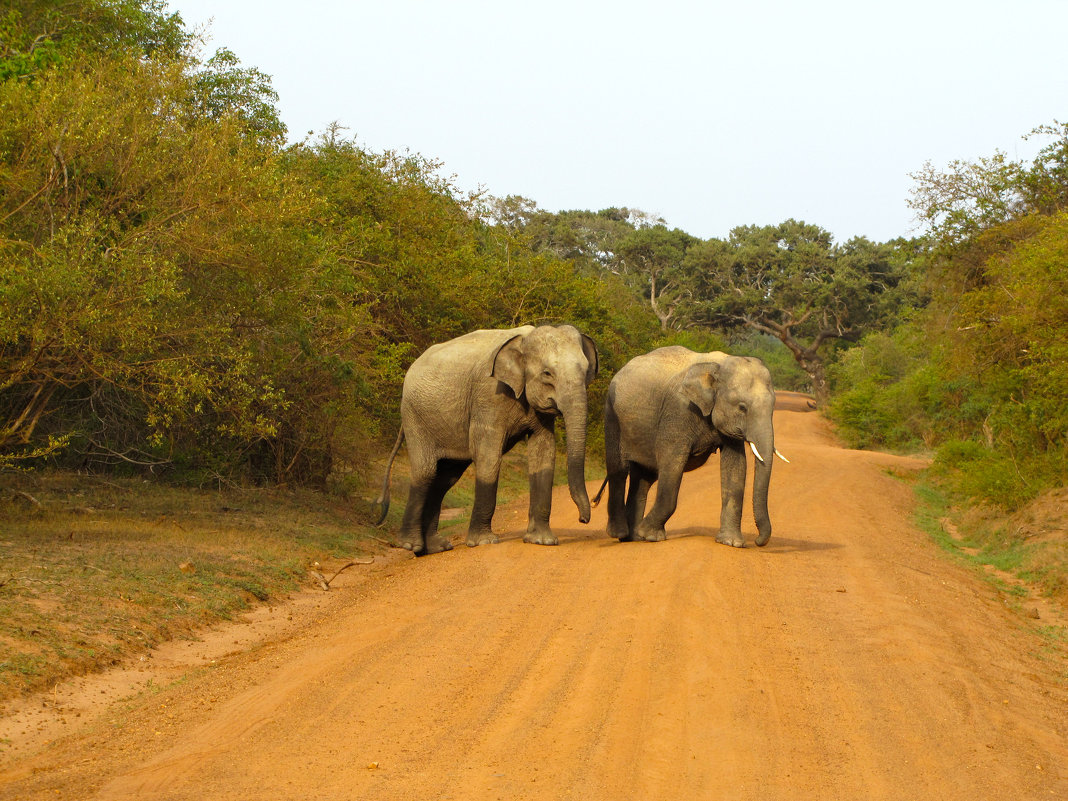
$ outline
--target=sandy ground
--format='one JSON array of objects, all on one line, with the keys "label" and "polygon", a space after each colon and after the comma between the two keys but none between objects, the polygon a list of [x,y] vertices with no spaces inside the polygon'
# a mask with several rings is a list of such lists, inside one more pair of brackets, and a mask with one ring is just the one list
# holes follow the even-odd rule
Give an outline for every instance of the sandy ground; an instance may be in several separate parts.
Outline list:
[{"label": "sandy ground", "polygon": [[[938,799],[942,801],[1068,798],[1068,663],[1032,629],[1050,622],[1009,609],[987,584],[946,559],[910,521],[913,491],[900,477],[920,466],[916,460],[840,449],[823,420],[789,397],[776,414],[777,444],[792,464],[776,464],[771,493],[773,536],[766,548],[733,549],[714,542],[719,503],[716,461],[687,476],[665,543],[619,543],[606,537],[604,503],[582,527],[563,487],[552,514],[559,547],[523,545],[524,505],[501,509],[494,523],[503,543],[416,559],[396,551],[338,576],[330,592],[312,591],[191,643],[175,643],[145,656],[125,671],[79,680],[7,709],[0,723],[0,799],[458,799],[633,801],[681,799]],[[752,542],[751,518],[742,526]]]}]

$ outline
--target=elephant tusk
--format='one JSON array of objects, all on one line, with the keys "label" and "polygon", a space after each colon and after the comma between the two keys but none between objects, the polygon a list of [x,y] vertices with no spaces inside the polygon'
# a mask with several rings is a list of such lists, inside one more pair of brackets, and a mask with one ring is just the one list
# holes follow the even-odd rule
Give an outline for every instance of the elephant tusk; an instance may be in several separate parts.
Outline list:
[{"label": "elephant tusk", "polygon": [[750,441],[749,444],[752,451],[757,460],[763,463],[765,461],[757,449],[754,443]]},{"label": "elephant tusk", "polygon": [[789,460],[785,457],[776,449],[775,448],[774,454],[779,458],[786,463],[790,464],[790,460]]}]

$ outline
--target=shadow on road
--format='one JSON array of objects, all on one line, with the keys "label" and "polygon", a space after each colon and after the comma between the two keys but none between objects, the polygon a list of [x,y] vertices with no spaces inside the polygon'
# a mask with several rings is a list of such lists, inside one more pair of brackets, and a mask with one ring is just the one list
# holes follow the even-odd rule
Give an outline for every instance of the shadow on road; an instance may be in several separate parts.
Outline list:
[{"label": "shadow on road", "polygon": [[[840,543],[798,539],[773,535],[767,546],[759,547],[754,544],[755,533],[746,532],[746,548],[776,553],[835,550],[845,546]],[[574,529],[554,529],[560,541],[558,547],[565,547],[593,541],[601,547],[637,546],[656,547],[660,543],[621,543],[610,537],[603,531],[573,528]],[[714,541],[718,530],[706,527],[689,527],[673,531],[668,530],[667,541],[696,538],[707,539],[711,544],[722,545]],[[523,531],[499,532],[500,542],[522,539]]]}]

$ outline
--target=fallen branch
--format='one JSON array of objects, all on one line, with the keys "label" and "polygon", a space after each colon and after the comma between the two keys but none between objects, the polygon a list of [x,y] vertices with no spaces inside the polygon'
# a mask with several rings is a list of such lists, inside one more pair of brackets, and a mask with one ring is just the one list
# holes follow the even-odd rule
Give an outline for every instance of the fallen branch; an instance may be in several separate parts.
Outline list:
[{"label": "fallen branch", "polygon": [[42,504],[33,496],[27,492],[19,490],[14,490],[14,494],[22,497],[26,499],[39,509],[42,508]]},{"label": "fallen branch", "polygon": [[373,557],[367,561],[361,560],[351,561],[343,566],[338,570],[328,580],[324,574],[317,570],[311,570],[312,575],[316,578],[317,582],[324,591],[328,591],[331,583],[342,572],[350,567],[357,565],[367,565],[373,563]]}]

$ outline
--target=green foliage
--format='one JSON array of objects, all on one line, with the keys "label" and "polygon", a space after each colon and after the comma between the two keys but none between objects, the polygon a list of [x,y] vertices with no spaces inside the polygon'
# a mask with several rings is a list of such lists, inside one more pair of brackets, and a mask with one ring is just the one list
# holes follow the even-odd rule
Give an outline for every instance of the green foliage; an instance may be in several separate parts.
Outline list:
[{"label": "green foliage", "polygon": [[927,168],[913,197],[934,235],[924,259],[931,301],[928,308],[891,333],[871,335],[843,357],[833,374],[838,393],[831,411],[844,435],[854,444],[901,448],[938,447],[934,472],[957,496],[1009,510],[1018,509],[1050,488],[1068,484],[1068,273],[1063,267],[1068,261],[1068,171],[1064,167],[1068,144],[1068,126],[1044,127],[1037,132],[1061,137],[1043,149],[1033,165],[1010,164],[1000,157],[973,163],[954,162],[945,174]]},{"label": "green foliage", "polygon": [[30,78],[42,71],[87,57],[96,58],[125,55],[135,58],[175,58],[184,54],[194,41],[193,36],[186,32],[178,15],[167,12],[164,0],[69,0],[61,5],[49,0],[14,0],[4,6],[9,9],[0,18],[0,81]]},{"label": "green foliage", "polygon": [[205,119],[219,121],[232,117],[239,120],[246,133],[282,144],[286,130],[279,118],[276,106],[278,96],[271,84],[270,78],[256,68],[241,67],[238,57],[227,49],[220,49],[193,75],[193,113]]},{"label": "green foliage", "polygon": [[277,158],[246,133],[239,119],[204,120],[191,105],[187,65],[180,61],[148,61],[122,56],[43,72],[31,82],[9,81],[0,84],[0,220],[0,298],[9,311],[1,321],[0,410],[7,422],[0,429],[0,447],[31,444],[35,435],[72,438],[82,454],[105,463],[165,463],[174,460],[177,442],[185,449],[243,449],[249,440],[276,435],[286,401],[264,363],[280,329],[293,326],[303,315],[294,301],[307,278],[293,257],[298,245],[291,228],[308,214],[308,200],[279,176]]},{"label": "green foliage", "polygon": [[[694,328],[680,331],[671,331],[660,337],[656,343],[656,347],[677,346],[685,347],[696,352],[713,352],[718,351],[731,352],[727,339],[722,333],[708,329]],[[738,355],[751,355],[738,353]]]},{"label": "green foliage", "polygon": [[904,325],[888,333],[877,332],[867,335],[858,346],[845,352],[830,370],[830,376],[835,392],[827,411],[837,425],[839,434],[854,447],[875,447],[909,451],[931,446],[934,438],[934,423],[941,397],[937,379],[930,368],[930,351],[921,331],[911,325]]},{"label": "green foliage", "polygon": [[167,471],[185,481],[345,482],[367,468],[372,439],[394,429],[405,366],[427,346],[475,328],[572,321],[608,350],[651,340],[652,326],[617,280],[596,281],[548,250],[534,251],[524,233],[481,220],[477,198],[460,196],[435,163],[413,154],[368,153],[332,129],[318,141],[286,148],[269,79],[224,50],[202,63],[190,53],[192,40],[158,2],[84,2],[62,7],[25,3],[5,17],[0,90],[0,360],[0,466],[31,465],[46,460],[98,469]]},{"label": "green foliage", "polygon": [[615,261],[619,272],[631,276],[665,331],[679,327],[685,322],[684,311],[692,282],[685,267],[685,259],[688,250],[700,240],[678,229],[670,229],[660,224],[636,229],[619,242]]},{"label": "green foliage", "polygon": [[[941,367],[950,384],[964,389],[947,399],[974,437],[980,437],[997,456],[994,462],[1008,472],[1011,463],[1013,493],[997,489],[997,502],[1011,509],[1047,487],[1068,484],[1068,347],[1065,343],[1068,326],[1068,277],[1063,266],[1068,258],[1068,213],[1061,212],[1046,216],[1030,215],[979,236],[976,245],[990,254],[977,281],[973,275],[970,287],[959,294],[948,316],[952,322]],[[996,235],[996,248],[988,243]]]},{"label": "green foliage", "polygon": [[939,447],[932,471],[933,475],[947,484],[957,496],[984,501],[1005,509],[1016,509],[1035,496],[1029,491],[1027,480],[1020,470],[1011,453],[1003,449],[995,449],[975,440],[949,440]]}]

